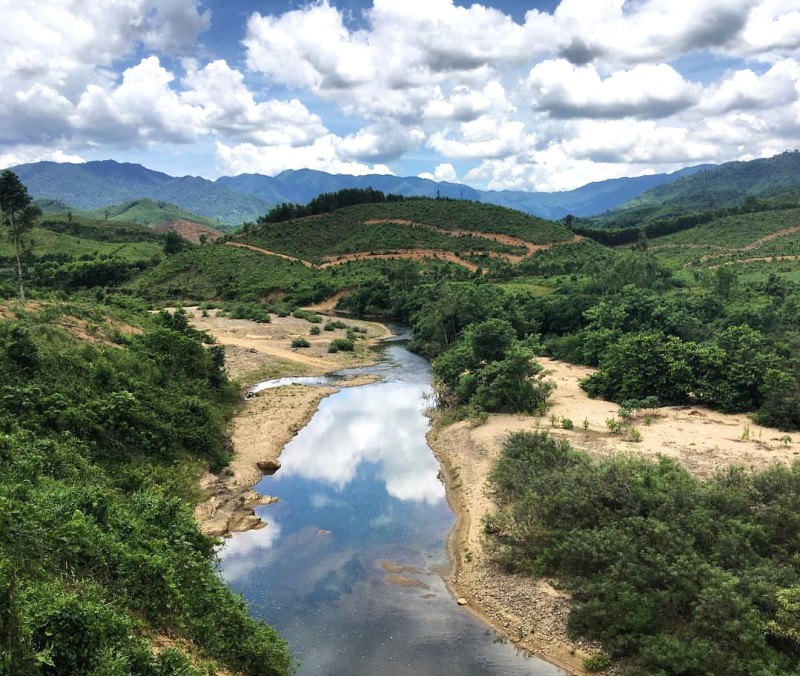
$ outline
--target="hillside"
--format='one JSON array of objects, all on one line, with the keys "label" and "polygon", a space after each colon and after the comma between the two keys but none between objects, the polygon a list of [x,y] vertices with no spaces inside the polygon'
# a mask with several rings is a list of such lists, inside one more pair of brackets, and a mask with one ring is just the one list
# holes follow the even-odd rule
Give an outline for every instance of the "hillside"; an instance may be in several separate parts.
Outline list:
[{"label": "hillside", "polygon": [[432,248],[474,258],[483,254],[491,257],[511,256],[515,263],[530,252],[528,246],[569,239],[572,235],[565,227],[501,207],[459,200],[434,200],[421,198],[395,202],[360,205],[283,223],[262,223],[235,237],[236,241],[261,247],[317,263],[348,254],[376,254]]},{"label": "hillside", "polygon": [[635,197],[611,212],[590,220],[591,225],[625,227],[649,222],[659,218],[713,211],[742,208],[752,211],[768,208],[796,206],[800,203],[800,151],[784,152],[773,157],[745,162],[732,162],[684,176],[673,182],[655,187]]},{"label": "hillside", "polygon": [[178,219],[156,226],[154,229],[157,233],[164,234],[168,232],[176,232],[183,238],[195,244],[202,244],[214,241],[224,236],[224,234],[216,229],[202,225],[196,222]]},{"label": "hillside", "polygon": [[179,220],[192,222],[212,228],[218,223],[214,220],[196,215],[171,203],[144,198],[128,201],[122,204],[103,207],[86,212],[87,217],[95,219],[139,224],[147,226],[156,226]]},{"label": "hillside", "polygon": [[253,220],[268,210],[270,205],[255,197],[234,192],[222,185],[197,177],[173,177],[135,164],[119,163],[109,160],[79,164],[64,164],[45,162],[15,166],[14,170],[34,198],[59,200],[81,210],[101,209],[110,206],[144,198],[173,204],[222,224],[237,225],[248,220]]}]

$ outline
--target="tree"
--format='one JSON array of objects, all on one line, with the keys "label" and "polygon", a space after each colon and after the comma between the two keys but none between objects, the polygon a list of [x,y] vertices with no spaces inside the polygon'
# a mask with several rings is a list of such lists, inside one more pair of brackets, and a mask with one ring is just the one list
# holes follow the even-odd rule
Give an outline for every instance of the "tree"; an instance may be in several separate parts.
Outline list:
[{"label": "tree", "polygon": [[183,239],[176,231],[171,230],[166,233],[164,248],[164,252],[167,256],[177,254],[185,248],[185,243]]},{"label": "tree", "polygon": [[20,300],[25,301],[22,261],[22,255],[25,234],[34,227],[37,218],[41,215],[41,210],[33,204],[26,187],[21,182],[16,174],[9,170],[4,170],[0,176],[0,209],[3,223],[9,230],[10,236],[15,248],[17,274],[19,287]]}]

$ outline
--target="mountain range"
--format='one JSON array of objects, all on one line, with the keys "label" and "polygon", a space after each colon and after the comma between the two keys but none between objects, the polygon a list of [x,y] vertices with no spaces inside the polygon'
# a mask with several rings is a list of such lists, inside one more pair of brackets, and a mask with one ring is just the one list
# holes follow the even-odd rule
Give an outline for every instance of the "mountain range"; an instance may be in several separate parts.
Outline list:
[{"label": "mountain range", "polygon": [[308,169],[285,171],[274,177],[254,174],[221,177],[215,181],[193,176],[175,177],[135,164],[105,160],[78,164],[47,162],[18,165],[12,168],[26,186],[34,199],[59,201],[79,210],[92,210],[143,198],[170,203],[221,224],[236,225],[257,219],[279,203],[306,203],[321,193],[338,191],[342,189],[371,187],[386,193],[415,196],[459,198],[504,206],[554,221],[567,215],[590,216],[614,209],[653,188],[696,173],[714,165],[700,165],[669,174],[660,174],[595,182],[570,191],[560,192],[482,191],[459,183],[442,182],[416,177],[399,177],[388,175],[370,175],[362,176],[336,175]]}]

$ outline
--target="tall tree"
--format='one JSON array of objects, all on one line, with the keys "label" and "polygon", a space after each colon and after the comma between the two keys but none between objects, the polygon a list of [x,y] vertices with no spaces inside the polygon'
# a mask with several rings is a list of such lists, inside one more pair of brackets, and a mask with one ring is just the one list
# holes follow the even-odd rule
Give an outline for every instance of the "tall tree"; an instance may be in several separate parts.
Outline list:
[{"label": "tall tree", "polygon": [[20,300],[25,301],[22,255],[25,234],[32,229],[41,213],[40,209],[34,205],[25,185],[19,179],[15,173],[7,169],[0,174],[0,212],[2,212],[2,222],[8,229],[15,248],[17,275],[19,288]]}]

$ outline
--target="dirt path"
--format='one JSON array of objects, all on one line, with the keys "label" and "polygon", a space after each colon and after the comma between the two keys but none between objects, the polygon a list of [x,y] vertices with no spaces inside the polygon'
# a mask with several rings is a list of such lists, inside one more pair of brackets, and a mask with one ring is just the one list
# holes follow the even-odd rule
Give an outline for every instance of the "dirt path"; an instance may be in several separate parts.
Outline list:
[{"label": "dirt path", "polygon": [[746,264],[757,262],[762,262],[795,261],[800,260],[800,255],[772,255],[774,256],[757,257],[734,260],[708,267],[709,270],[714,270],[723,267],[739,263]]},{"label": "dirt path", "polygon": [[337,266],[350,261],[365,260],[384,260],[399,259],[422,260],[442,260],[462,266],[472,272],[477,271],[478,266],[463,259],[453,253],[435,249],[411,249],[413,250],[398,251],[389,253],[375,254],[359,253],[347,254],[330,259],[326,257],[325,262],[319,267],[323,269],[330,267]]},{"label": "dirt path", "polygon": [[[582,673],[582,658],[593,646],[571,643],[566,632],[566,618],[569,611],[569,598],[546,581],[505,574],[489,561],[483,551],[482,519],[495,508],[485,489],[486,476],[500,454],[502,443],[510,432],[543,429],[556,436],[567,438],[572,444],[596,457],[605,457],[622,452],[637,453],[653,458],[664,455],[678,459],[694,476],[708,477],[731,464],[741,465],[750,470],[761,470],[775,463],[791,463],[800,453],[800,440],[782,441],[783,433],[754,424],[743,415],[726,415],[701,407],[663,407],[656,410],[649,425],[642,416],[634,423],[641,434],[641,441],[635,444],[607,431],[606,420],[615,416],[619,407],[613,403],[590,398],[579,388],[579,380],[594,370],[544,358],[542,362],[556,386],[547,416],[540,418],[517,415],[492,415],[486,424],[475,427],[464,421],[445,427],[435,426],[429,435],[429,443],[446,470],[448,496],[458,516],[458,523],[451,536],[450,545],[456,566],[450,583],[455,595],[467,601],[468,605],[514,643],[576,673]],[[575,428],[570,432],[560,427],[563,417],[572,420]],[[552,427],[551,415],[556,417],[558,427]]]},{"label": "dirt path", "polygon": [[233,242],[229,241],[224,243],[229,246],[247,249],[267,255],[274,256],[287,260],[298,262],[307,267],[312,268],[318,268],[312,263],[300,258],[280,253],[270,250],[239,242]]},{"label": "dirt path", "polygon": [[[442,260],[453,263],[474,272],[480,267],[464,259],[452,252],[436,249],[411,249],[373,254],[362,252],[323,257],[323,263],[318,265],[301,258],[248,244],[228,241],[226,245],[242,248],[300,263],[309,268],[320,270],[340,265],[352,261],[406,259],[411,260]],[[402,219],[373,219],[363,222],[367,224],[393,224],[402,226],[423,228],[451,236],[472,236],[526,249],[525,255],[509,254],[491,251],[481,252],[491,258],[500,259],[516,264],[534,253],[546,250],[556,245],[576,243],[582,241],[582,236],[575,235],[569,239],[545,244],[535,244],[510,235],[458,229],[447,229]]]},{"label": "dirt path", "polygon": [[[232,426],[233,459],[222,475],[206,474],[200,484],[210,497],[196,508],[195,514],[204,532],[217,536],[226,536],[233,532],[264,527],[265,523],[255,516],[253,507],[273,501],[267,496],[260,496],[251,489],[265,473],[257,464],[277,460],[283,448],[314,414],[320,401],[338,388],[295,385],[265,390],[243,402]],[[220,317],[213,309],[205,318],[194,308],[187,308],[195,327],[209,332],[225,349],[227,370],[230,378],[238,382],[245,388],[261,381],[290,375],[308,376],[325,374],[339,369],[374,363],[376,355],[367,348],[390,333],[382,324],[347,319],[347,325],[365,327],[367,339],[358,343],[356,352],[327,353],[327,346],[332,339],[344,336],[346,330],[324,331],[318,337],[308,334],[312,324],[302,319],[272,316],[272,322],[264,324]],[[302,349],[290,347],[292,338],[304,336],[312,346]],[[353,379],[344,386],[361,384],[366,381]]]},{"label": "dirt path", "polygon": [[[800,232],[800,223],[774,232],[739,248],[725,250],[724,252],[712,254],[706,254],[699,259],[699,263],[704,263],[715,258],[720,258],[732,254],[753,251],[773,240]],[[710,269],[737,262],[746,263],[762,261],[781,260],[797,260],[798,256],[771,256],[769,257],[763,257],[743,259],[720,264]],[[691,248],[693,245],[682,245],[686,248]]]}]

